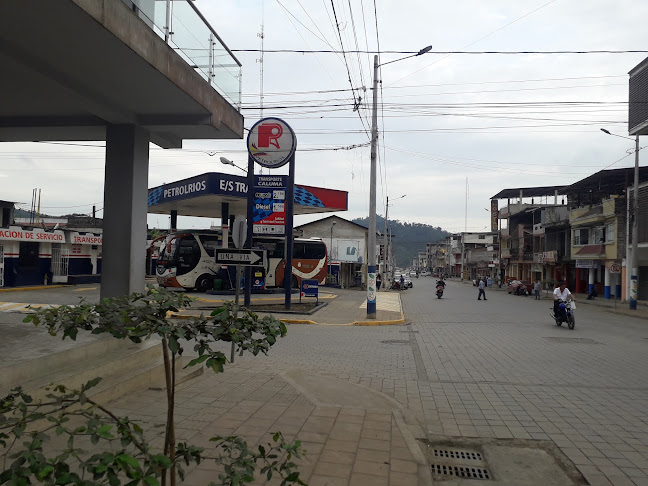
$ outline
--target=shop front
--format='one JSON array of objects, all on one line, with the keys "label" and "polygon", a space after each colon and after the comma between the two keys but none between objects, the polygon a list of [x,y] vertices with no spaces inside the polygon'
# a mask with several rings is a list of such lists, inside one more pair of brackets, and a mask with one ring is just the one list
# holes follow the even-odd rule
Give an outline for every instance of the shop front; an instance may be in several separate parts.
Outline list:
[{"label": "shop front", "polygon": [[0,228],[0,287],[9,287],[39,285],[47,284],[52,281],[52,271],[51,266],[53,245],[65,243],[65,234],[62,230],[48,231],[38,228],[25,228],[17,226],[11,226],[7,228]]}]

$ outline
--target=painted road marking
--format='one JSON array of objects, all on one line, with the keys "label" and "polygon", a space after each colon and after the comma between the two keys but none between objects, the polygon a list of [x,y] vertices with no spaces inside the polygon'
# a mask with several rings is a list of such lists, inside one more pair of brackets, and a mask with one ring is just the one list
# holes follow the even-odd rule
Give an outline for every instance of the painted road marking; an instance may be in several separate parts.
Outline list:
[{"label": "painted road marking", "polygon": [[[401,304],[400,295],[396,293],[381,293],[377,295],[376,308],[378,310],[398,312],[399,314],[401,311]],[[359,308],[365,308],[367,304],[366,299]]]},{"label": "painted road marking", "polygon": [[59,306],[55,304],[40,304],[18,303],[0,303],[0,312],[29,312],[33,309],[50,308],[54,308]]}]

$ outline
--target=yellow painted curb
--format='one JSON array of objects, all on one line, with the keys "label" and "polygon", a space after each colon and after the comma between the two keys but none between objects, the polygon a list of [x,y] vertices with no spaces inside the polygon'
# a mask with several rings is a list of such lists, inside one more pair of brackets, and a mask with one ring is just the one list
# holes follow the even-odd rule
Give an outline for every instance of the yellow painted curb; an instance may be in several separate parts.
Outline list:
[{"label": "yellow painted curb", "polygon": [[406,323],[404,317],[399,318],[401,319],[386,321],[355,321],[350,325],[357,326],[377,326],[394,325]]},{"label": "yellow painted curb", "polygon": [[0,289],[0,292],[10,292],[14,291],[33,290],[49,289],[65,287],[65,285],[50,285],[48,286],[40,286],[28,287],[8,288],[4,288]]},{"label": "yellow painted curb", "polygon": [[315,322],[310,320],[288,319],[278,319],[282,322],[289,324],[319,324]]}]

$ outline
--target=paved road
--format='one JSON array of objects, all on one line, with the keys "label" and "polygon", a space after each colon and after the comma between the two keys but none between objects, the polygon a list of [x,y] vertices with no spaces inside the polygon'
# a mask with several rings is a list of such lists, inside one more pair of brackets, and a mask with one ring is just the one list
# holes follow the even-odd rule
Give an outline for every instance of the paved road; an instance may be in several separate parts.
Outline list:
[{"label": "paved road", "polygon": [[408,325],[374,328],[290,326],[289,336],[272,349],[270,356],[261,360],[244,359],[238,365],[251,371],[260,367],[280,371],[293,368],[343,379],[379,390],[402,402],[417,413],[429,436],[489,437],[552,440],[576,464],[592,485],[648,485],[648,323],[581,304],[576,311],[576,330],[555,326],[549,316],[550,301],[509,295],[504,291],[487,290],[488,301],[477,301],[477,291],[472,285],[450,282],[443,299],[434,298],[434,279],[421,278],[414,281],[414,288],[401,293]]},{"label": "paved road", "polygon": [[[554,326],[548,315],[551,301],[513,296],[501,291],[486,290],[488,301],[477,301],[477,291],[472,285],[450,282],[443,299],[435,299],[433,278],[416,278],[414,288],[401,293],[407,322],[406,326],[356,327],[289,325],[289,335],[272,348],[268,357],[242,356],[221,375],[211,375],[187,384],[180,394],[192,408],[218,391],[232,411],[241,406],[236,400],[281,404],[297,399],[294,390],[276,376],[293,370],[357,383],[389,395],[413,411],[428,438],[449,437],[510,438],[553,441],[575,463],[591,485],[648,485],[648,322],[608,312],[604,309],[581,304],[576,311],[576,328],[572,331]],[[320,457],[316,452],[310,471],[316,480],[322,470],[330,470],[325,447]],[[355,464],[348,467],[352,485],[361,461],[361,444],[356,455],[343,459]],[[198,419],[187,417],[187,441]],[[209,414],[215,414],[215,404],[209,401]]]}]

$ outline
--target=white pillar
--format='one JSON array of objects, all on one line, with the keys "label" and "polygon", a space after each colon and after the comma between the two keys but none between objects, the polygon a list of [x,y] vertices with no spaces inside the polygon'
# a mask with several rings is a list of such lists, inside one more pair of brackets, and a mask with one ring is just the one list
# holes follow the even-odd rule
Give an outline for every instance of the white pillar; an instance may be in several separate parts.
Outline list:
[{"label": "white pillar", "polygon": [[604,296],[607,300],[611,298],[611,294],[613,282],[612,281],[612,276],[610,272],[610,270],[606,265],[605,270],[604,292]]},{"label": "white pillar", "polygon": [[589,285],[588,292],[592,293],[591,292],[594,286],[595,282],[595,268],[589,268]]},{"label": "white pillar", "polygon": [[101,298],[125,295],[144,291],[145,262],[149,151],[149,133],[141,127],[133,125],[108,125],[106,131],[106,161],[105,168],[102,272],[101,287]]}]

